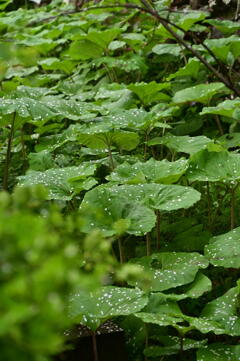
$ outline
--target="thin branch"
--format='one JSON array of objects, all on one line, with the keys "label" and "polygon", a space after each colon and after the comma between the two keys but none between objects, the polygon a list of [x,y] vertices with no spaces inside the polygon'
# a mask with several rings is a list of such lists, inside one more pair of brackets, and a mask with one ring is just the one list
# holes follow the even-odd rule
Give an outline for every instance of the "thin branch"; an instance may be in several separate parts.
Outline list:
[{"label": "thin branch", "polygon": [[[197,50],[193,49],[191,45],[190,45],[180,36],[172,29],[170,25],[175,27],[182,31],[182,29],[168,20],[160,16],[158,12],[145,0],[140,0],[144,7],[137,5],[129,3],[123,4],[112,4],[95,6],[91,6],[87,8],[82,8],[77,11],[75,10],[71,10],[63,12],[58,15],[44,19],[43,21],[53,20],[61,16],[66,15],[88,11],[102,9],[121,8],[138,10],[142,12],[153,16],[159,23],[163,25],[166,30],[174,37],[176,41],[200,60],[202,64],[204,64],[206,68],[214,74],[220,81],[224,83],[226,87],[233,91],[235,95],[240,96],[240,90],[233,84],[231,80],[228,76],[226,77],[211,65]],[[212,55],[211,49],[209,49],[206,45],[202,43],[206,50]],[[28,25],[36,25],[36,21],[34,24],[33,22]],[[216,59],[215,56],[214,54],[214,59]]]}]

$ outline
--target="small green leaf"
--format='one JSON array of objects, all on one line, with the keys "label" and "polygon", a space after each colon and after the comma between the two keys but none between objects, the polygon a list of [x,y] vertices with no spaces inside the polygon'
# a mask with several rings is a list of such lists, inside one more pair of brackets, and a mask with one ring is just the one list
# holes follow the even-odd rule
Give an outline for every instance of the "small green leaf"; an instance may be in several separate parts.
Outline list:
[{"label": "small green leaf", "polygon": [[182,50],[180,46],[175,44],[158,44],[153,47],[152,52],[158,55],[170,54],[171,55],[176,56],[176,57],[180,55]]}]

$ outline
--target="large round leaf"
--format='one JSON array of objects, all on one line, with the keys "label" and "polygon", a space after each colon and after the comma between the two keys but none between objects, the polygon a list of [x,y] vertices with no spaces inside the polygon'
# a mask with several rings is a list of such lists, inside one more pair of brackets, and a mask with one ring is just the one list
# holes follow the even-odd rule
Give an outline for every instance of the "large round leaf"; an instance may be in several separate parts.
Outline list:
[{"label": "large round leaf", "polygon": [[202,110],[201,115],[208,114],[215,114],[224,116],[236,119],[236,120],[240,120],[240,100],[238,97],[237,99],[231,100],[225,100],[225,101],[218,104],[217,106],[213,107],[204,107]]},{"label": "large round leaf", "polygon": [[[171,355],[177,354],[182,351],[181,350],[181,340],[179,337],[175,336],[164,336],[158,335],[158,341],[164,346],[150,346],[144,349],[144,355],[148,357],[157,357]],[[200,348],[206,344],[207,340],[196,341],[196,340],[191,339],[187,338],[183,338],[182,341],[182,347],[183,351],[188,351],[188,350]]]},{"label": "large round leaf", "polygon": [[153,211],[141,203],[133,197],[127,197],[127,193],[126,189],[117,186],[113,187],[100,186],[86,193],[86,194],[80,208],[82,213],[86,215],[82,230],[87,233],[94,228],[99,228],[105,235],[110,236],[116,233],[115,224],[120,221],[125,220],[126,232],[132,234],[139,236],[151,231],[154,226],[156,221],[156,217]]},{"label": "large round leaf", "polygon": [[74,318],[82,316],[81,323],[94,330],[95,330],[99,327],[101,323],[114,316],[127,315],[140,311],[147,304],[148,298],[143,292],[138,289],[125,288],[123,287],[106,286],[101,288],[101,289],[93,292],[81,291],[73,295],[70,300],[70,316]]},{"label": "large round leaf", "polygon": [[145,162],[138,162],[134,164],[124,163],[116,168],[107,178],[108,180],[122,184],[134,184],[150,182],[169,184],[177,182],[187,169],[188,165],[188,161],[184,159],[180,159],[174,162],[170,162],[166,160],[158,161],[154,159],[151,159]]},{"label": "large round leaf", "polygon": [[78,192],[82,190],[88,190],[97,183],[95,179],[87,177],[93,175],[96,169],[96,165],[91,164],[87,163],[83,163],[79,166],[60,168],[55,168],[49,169],[43,172],[37,171],[29,171],[26,175],[18,177],[20,186],[25,185],[43,184],[48,190],[48,199],[69,200]]},{"label": "large round leaf", "polygon": [[236,268],[240,268],[240,227],[234,229],[227,233],[211,238],[209,244],[205,246],[205,256],[209,259],[210,263],[217,267]]},{"label": "large round leaf", "polygon": [[0,114],[5,115],[15,113],[22,118],[29,118],[36,121],[43,120],[47,121],[49,119],[57,116],[58,114],[57,112],[53,111],[51,107],[38,100],[30,98],[24,97],[13,99],[8,98],[2,99],[0,105]]},{"label": "large round leaf", "polygon": [[191,160],[187,173],[188,178],[191,182],[194,181],[207,181],[212,182],[219,181],[228,182],[235,181],[240,179],[240,154],[231,154],[226,151],[214,152],[210,152],[207,150],[202,150],[202,151],[194,155]]},{"label": "large round leaf", "polygon": [[138,145],[139,141],[139,137],[137,133],[121,130],[117,130],[115,131],[111,124],[107,123],[103,123],[101,124],[97,124],[90,126],[92,127],[87,128],[78,135],[78,139],[80,142],[88,147],[95,149],[107,149],[112,146],[116,145],[120,148],[127,150],[132,150]]},{"label": "large round leaf", "polygon": [[199,349],[197,352],[197,361],[239,361],[240,359],[240,345],[226,345],[222,343],[220,344],[212,344]]},{"label": "large round leaf", "polygon": [[198,298],[204,294],[205,293],[211,291],[212,288],[212,284],[210,279],[202,273],[198,272],[193,282],[191,282],[191,283],[181,287],[181,290],[177,289],[177,293],[169,293],[164,296],[169,300],[173,300],[177,301],[188,298],[192,298],[194,299]]},{"label": "large round leaf", "polygon": [[191,102],[195,101],[203,103],[208,103],[213,96],[221,91],[225,91],[226,92],[227,90],[224,84],[219,82],[214,82],[216,83],[204,84],[199,84],[195,86],[181,90],[175,93],[174,97],[172,99],[174,103],[178,103]]},{"label": "large round leaf", "polygon": [[196,153],[205,148],[206,148],[207,144],[211,142],[211,140],[205,136],[197,136],[193,137],[187,136],[181,136],[167,135],[163,137],[158,137],[154,138],[148,142],[148,145],[152,146],[156,145],[161,144],[165,145],[173,151],[190,154],[190,155]]},{"label": "large round leaf", "polygon": [[208,303],[203,310],[201,316],[202,317],[211,321],[217,322],[225,331],[226,334],[233,336],[240,336],[240,321],[239,314],[238,309],[239,311],[239,286],[229,289],[223,296],[222,296]]},{"label": "large round leaf", "polygon": [[[131,263],[137,264],[141,266],[144,271],[149,277],[151,283],[150,287],[152,291],[162,291],[187,284],[193,282],[197,273],[200,268],[206,268],[208,265],[208,260],[203,256],[198,253],[168,252],[161,252],[163,253],[154,254],[150,256],[140,258],[131,260]],[[130,284],[135,285],[139,287],[144,287],[144,283],[141,279],[136,282],[130,282]]]},{"label": "large round leaf", "polygon": [[152,183],[147,184],[131,185],[114,186],[110,187],[112,193],[122,197],[129,201],[139,202],[145,205],[151,209],[159,210],[164,211],[172,211],[177,210],[183,208],[189,208],[195,203],[200,200],[201,194],[197,191],[190,187],[186,187],[178,185],[167,185]]}]

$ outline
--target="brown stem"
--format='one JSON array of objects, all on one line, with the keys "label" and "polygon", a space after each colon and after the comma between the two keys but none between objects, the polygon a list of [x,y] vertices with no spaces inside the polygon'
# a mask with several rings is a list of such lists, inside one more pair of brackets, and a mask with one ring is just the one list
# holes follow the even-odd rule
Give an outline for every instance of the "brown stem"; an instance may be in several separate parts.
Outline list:
[{"label": "brown stem", "polygon": [[94,361],[99,361],[98,357],[97,342],[96,338],[96,334],[93,330],[92,335],[92,341],[93,351]]},{"label": "brown stem", "polygon": [[179,339],[180,337],[180,354],[181,360],[184,360],[183,356],[184,350],[184,339],[182,335],[180,335]]},{"label": "brown stem", "polygon": [[[227,76],[227,78],[210,64],[197,50],[192,48],[192,46],[188,44],[185,40],[172,29],[170,25],[174,25],[169,20],[164,18],[159,15],[159,13],[144,0],[140,0],[145,7],[138,6],[134,4],[129,3],[125,4],[111,4],[107,5],[90,7],[84,10],[87,11],[102,8],[122,8],[137,9],[141,11],[149,14],[153,16],[158,22],[162,24],[167,31],[172,35],[179,44],[183,45],[183,47],[189,51],[196,57],[201,61],[201,63],[205,65],[208,70],[214,74],[220,81],[224,83],[226,87],[232,90],[236,94],[234,95],[240,96],[240,89],[237,88]],[[201,44],[209,51],[210,50],[210,54],[216,59],[217,59],[210,49],[204,44]],[[175,29],[176,28],[182,31],[184,30],[174,24]],[[220,62],[217,60],[218,64]],[[222,68],[222,63],[221,66]]]},{"label": "brown stem", "polygon": [[122,240],[120,236],[118,239],[119,255],[119,259],[121,264],[125,263],[124,262],[124,250]]},{"label": "brown stem", "polygon": [[232,187],[231,190],[230,213],[230,228],[231,230],[234,229],[235,225],[235,197],[236,199],[235,195],[235,191],[237,187]]},{"label": "brown stem", "polygon": [[151,236],[149,232],[146,234],[146,244],[147,252],[147,256],[150,256],[151,254]]},{"label": "brown stem", "polygon": [[[143,325],[145,326],[145,347],[146,349],[149,345],[149,339],[148,332],[148,328],[147,324]],[[146,356],[145,355],[144,361],[148,361],[148,357]]]},{"label": "brown stem", "polygon": [[218,115],[215,115],[215,119],[220,135],[223,136],[224,134],[224,133],[220,119]]},{"label": "brown stem", "polygon": [[111,148],[110,144],[108,147],[108,152],[110,164],[111,170],[115,169],[114,168],[114,164]]},{"label": "brown stem", "polygon": [[160,215],[160,211],[158,210],[156,210],[157,221],[156,226],[156,236],[157,240],[156,247],[158,251],[160,248],[160,242],[161,238],[160,229],[160,220],[161,222]]},{"label": "brown stem", "polygon": [[12,142],[14,134],[14,129],[16,114],[14,111],[11,126],[11,128],[8,140],[7,151],[6,155],[4,171],[3,182],[3,188],[4,190],[8,190],[9,169],[10,168],[11,158],[11,154]]},{"label": "brown stem", "polygon": [[21,142],[22,148],[23,164],[23,168],[25,172],[27,165],[27,156],[25,144],[24,139],[24,127],[22,127],[21,132]]},{"label": "brown stem", "polygon": [[145,134],[145,138],[144,151],[144,160],[146,160],[147,156],[148,146],[147,141],[148,143],[148,134],[149,136],[148,129]]},{"label": "brown stem", "polygon": [[208,226],[209,230],[211,230],[212,220],[212,213],[211,200],[211,196],[210,191],[209,182],[207,182],[207,194],[208,210]]}]

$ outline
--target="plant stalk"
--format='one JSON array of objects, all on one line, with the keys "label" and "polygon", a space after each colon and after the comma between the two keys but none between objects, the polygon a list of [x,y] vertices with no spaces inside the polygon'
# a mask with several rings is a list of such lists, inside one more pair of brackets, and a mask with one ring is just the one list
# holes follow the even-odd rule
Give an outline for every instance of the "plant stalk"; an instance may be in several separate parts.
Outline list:
[{"label": "plant stalk", "polygon": [[7,191],[8,189],[9,170],[11,161],[11,156],[12,142],[14,134],[14,129],[16,116],[16,112],[14,112],[11,124],[11,128],[8,140],[7,151],[5,161],[4,173],[3,178],[3,189]]},{"label": "plant stalk", "polygon": [[92,335],[92,341],[93,351],[94,361],[99,361],[98,354],[97,345],[96,334],[93,330]]},{"label": "plant stalk", "polygon": [[160,244],[161,236],[160,232],[161,230],[160,226],[161,226],[160,222],[161,224],[160,211],[158,210],[156,210],[157,221],[156,226],[156,240],[157,238],[156,247],[158,251],[160,248]]},{"label": "plant stalk", "polygon": [[207,194],[208,210],[208,226],[209,230],[211,230],[212,222],[212,213],[211,200],[211,196],[210,191],[209,182],[207,182]]},{"label": "plant stalk", "polygon": [[150,256],[151,254],[151,235],[149,231],[146,235],[146,240],[147,256]]},{"label": "plant stalk", "polygon": [[237,188],[233,187],[231,190],[231,195],[230,212],[230,228],[231,230],[234,229],[235,225],[235,189]]},{"label": "plant stalk", "polygon": [[111,146],[108,146],[108,152],[110,164],[111,170],[115,169],[114,168],[114,164],[111,148]]},{"label": "plant stalk", "polygon": [[122,239],[120,236],[118,239],[119,255],[119,259],[121,264],[125,263],[124,262],[124,250],[123,246]]}]

